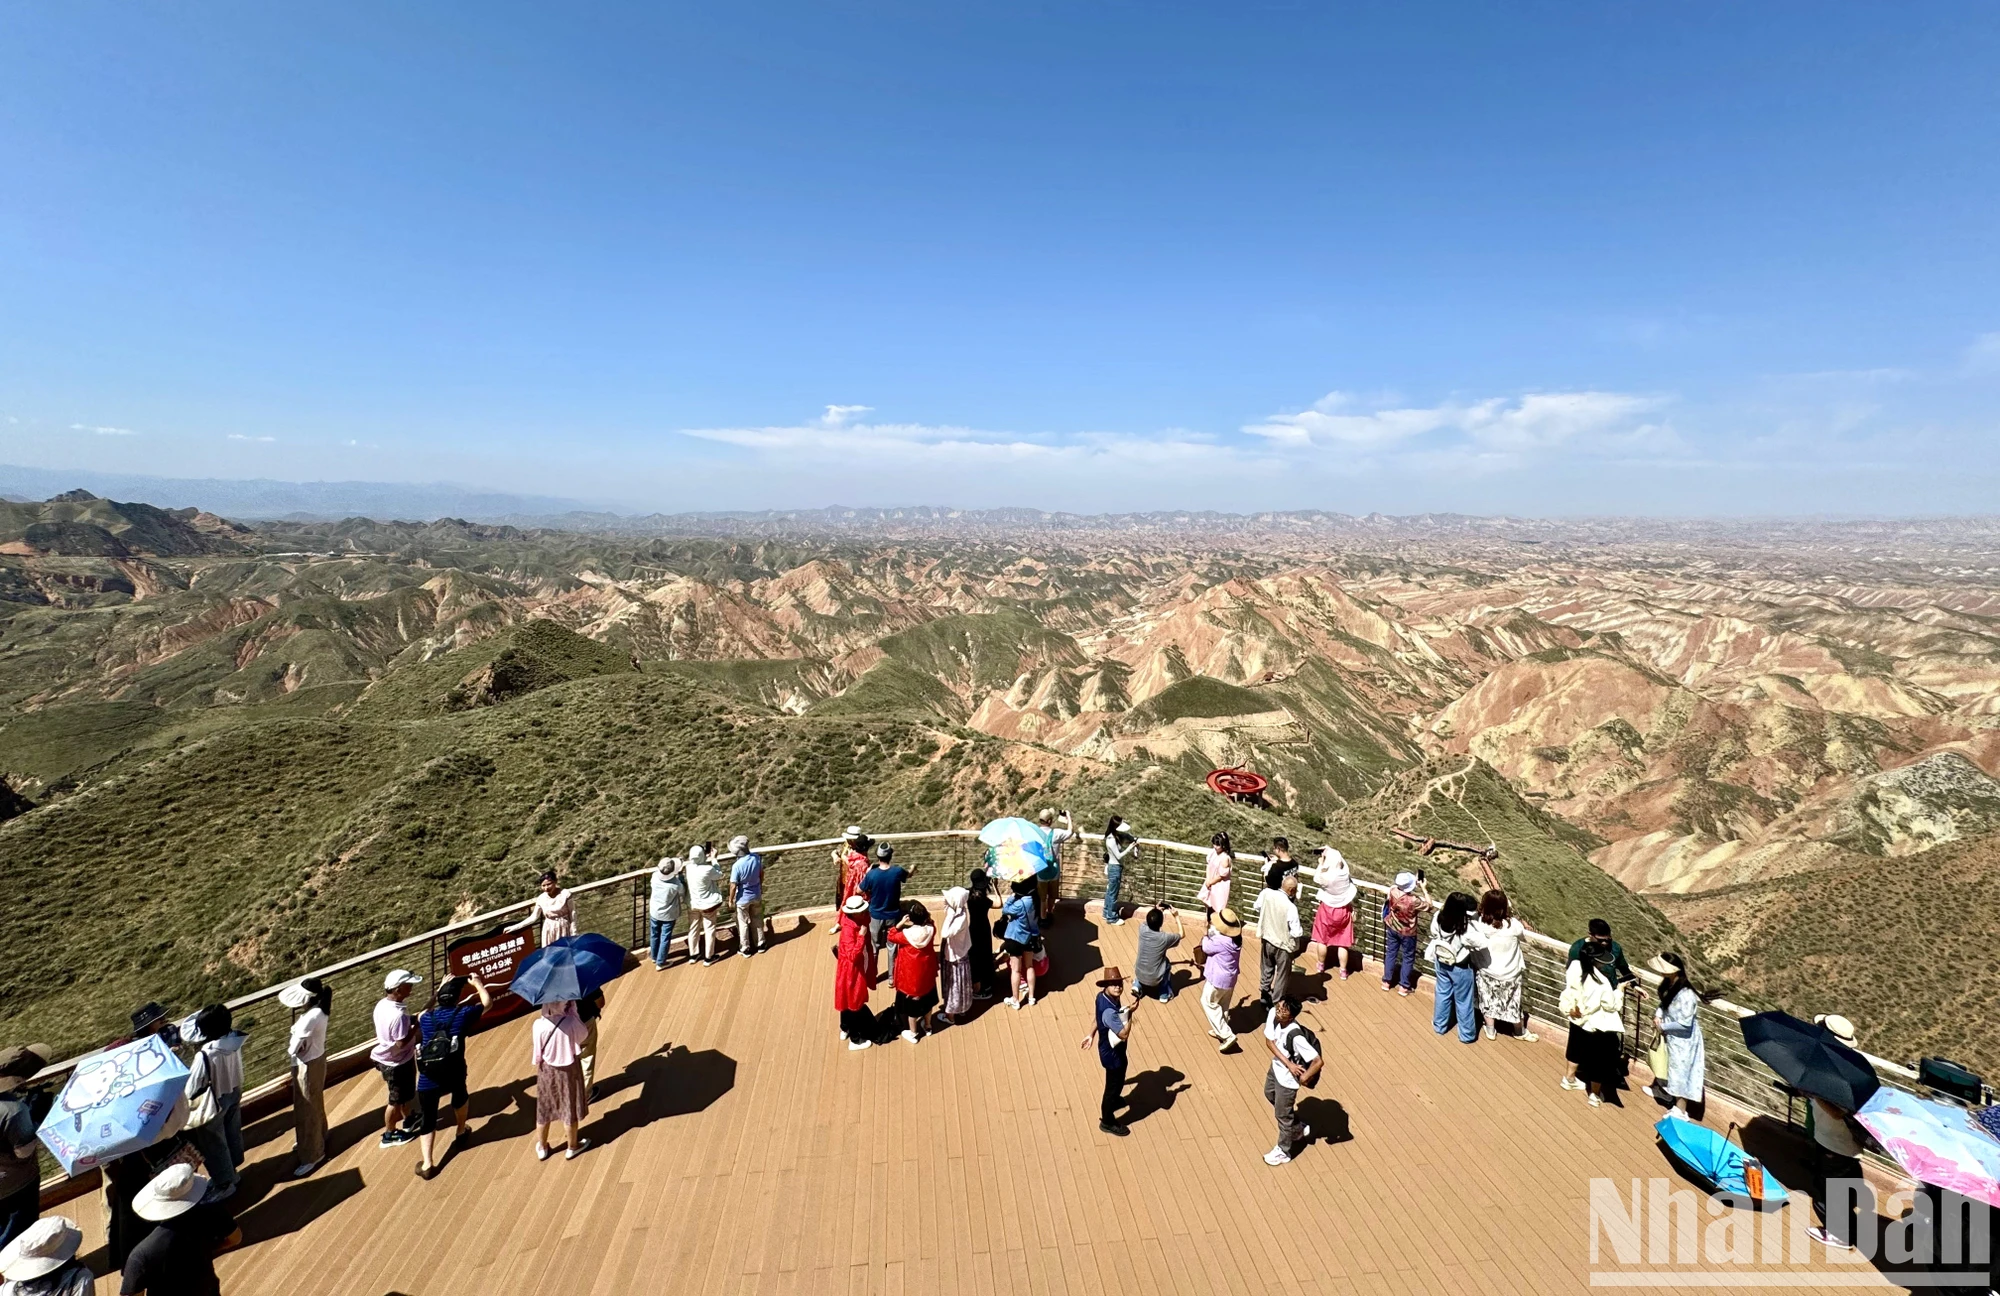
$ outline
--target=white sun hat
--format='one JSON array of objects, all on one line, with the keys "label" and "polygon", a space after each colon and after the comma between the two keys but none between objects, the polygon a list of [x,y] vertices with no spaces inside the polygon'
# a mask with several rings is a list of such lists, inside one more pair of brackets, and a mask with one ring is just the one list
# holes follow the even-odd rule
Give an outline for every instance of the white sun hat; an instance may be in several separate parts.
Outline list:
[{"label": "white sun hat", "polygon": [[165,1221],[186,1213],[200,1203],[209,1186],[209,1180],[184,1163],[169,1166],[140,1189],[133,1199],[132,1209],[140,1218],[155,1222]]},{"label": "white sun hat", "polygon": [[282,1006],[295,1010],[303,1008],[313,1001],[313,995],[301,984],[293,984],[280,991],[277,997]]},{"label": "white sun hat", "polygon": [[72,1221],[59,1215],[37,1220],[0,1251],[0,1277],[12,1284],[46,1276],[60,1269],[74,1257],[82,1241],[81,1229]]},{"label": "white sun hat", "polygon": [[397,969],[392,971],[385,977],[383,985],[384,990],[390,992],[405,986],[413,986],[421,983],[423,978],[405,969]]}]

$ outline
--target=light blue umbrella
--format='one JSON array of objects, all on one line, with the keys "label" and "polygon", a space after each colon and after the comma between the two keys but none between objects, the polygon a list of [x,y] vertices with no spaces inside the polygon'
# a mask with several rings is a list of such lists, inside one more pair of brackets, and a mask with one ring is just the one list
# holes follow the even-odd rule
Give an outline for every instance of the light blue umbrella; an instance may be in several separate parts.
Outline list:
[{"label": "light blue umbrella", "polygon": [[84,1058],[77,1064],[37,1135],[68,1174],[73,1175],[153,1144],[160,1138],[176,1103],[183,1095],[188,1069],[159,1036],[150,1036]]},{"label": "light blue umbrella", "polygon": [[1052,834],[1037,824],[1021,817],[1008,817],[989,822],[980,831],[977,839],[987,847],[987,868],[989,875],[1008,882],[1017,882],[1036,876],[1054,857]]}]

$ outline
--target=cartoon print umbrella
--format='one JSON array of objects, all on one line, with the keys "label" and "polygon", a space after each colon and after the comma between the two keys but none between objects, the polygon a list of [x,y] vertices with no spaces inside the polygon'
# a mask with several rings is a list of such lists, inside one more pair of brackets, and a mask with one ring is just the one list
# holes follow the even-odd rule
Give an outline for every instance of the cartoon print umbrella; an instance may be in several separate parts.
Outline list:
[{"label": "cartoon print umbrella", "polygon": [[1053,854],[1053,841],[1049,832],[1031,821],[1016,816],[989,821],[981,830],[977,839],[987,847],[987,870],[989,875],[1009,883],[1022,881],[1034,877],[1047,865]]},{"label": "cartoon print umbrella", "polygon": [[188,1069],[161,1038],[149,1036],[84,1058],[76,1065],[37,1135],[68,1174],[76,1174],[150,1145],[160,1139],[176,1104],[183,1096]]},{"label": "cartoon print umbrella", "polygon": [[1883,1086],[1860,1108],[1855,1117],[1907,1171],[1922,1181],[2000,1208],[2000,1142],[1988,1136],[1966,1109]]}]

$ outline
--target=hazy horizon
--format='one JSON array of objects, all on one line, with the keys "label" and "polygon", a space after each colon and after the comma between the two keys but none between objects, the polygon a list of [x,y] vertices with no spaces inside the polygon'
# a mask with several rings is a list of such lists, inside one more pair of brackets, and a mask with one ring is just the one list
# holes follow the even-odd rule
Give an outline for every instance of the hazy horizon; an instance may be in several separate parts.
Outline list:
[{"label": "hazy horizon", "polygon": [[479,15],[423,4],[290,12],[232,3],[171,13],[85,1],[10,10],[0,29],[0,157],[15,182],[0,201],[0,460],[32,468],[200,479],[375,482],[570,499],[625,513],[926,505],[1101,512],[1189,509],[1604,516],[1937,516],[1980,511],[2000,484],[2000,163],[1985,129],[2000,110],[2000,13],[1987,6],[1404,7],[967,10],[894,3],[857,12],[772,3],[706,13],[614,4],[575,14],[501,3]]}]

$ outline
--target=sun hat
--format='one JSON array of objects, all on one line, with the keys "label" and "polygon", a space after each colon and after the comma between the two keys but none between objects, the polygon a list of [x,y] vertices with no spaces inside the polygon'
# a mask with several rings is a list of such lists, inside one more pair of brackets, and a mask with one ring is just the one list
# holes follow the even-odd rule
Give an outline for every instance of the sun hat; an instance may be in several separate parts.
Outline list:
[{"label": "sun hat", "polygon": [[140,1189],[133,1199],[132,1209],[140,1218],[155,1222],[165,1221],[186,1213],[200,1203],[210,1182],[183,1162],[168,1166]]},{"label": "sun hat", "polygon": [[747,851],[751,842],[747,835],[738,835],[730,839],[727,849],[732,854],[741,854]]},{"label": "sun hat", "polygon": [[37,1220],[0,1251],[0,1277],[11,1283],[22,1282],[52,1274],[69,1262],[79,1249],[82,1239],[81,1229],[66,1217],[52,1216]]},{"label": "sun hat", "polygon": [[1851,1048],[1858,1047],[1855,1027],[1849,1019],[1837,1014],[1820,1014],[1814,1018],[1815,1024],[1822,1025],[1842,1043]]},{"label": "sun hat", "polygon": [[1670,977],[1685,970],[1668,960],[1663,954],[1655,954],[1645,965],[1648,970],[1664,977]]},{"label": "sun hat", "polygon": [[304,985],[295,983],[282,989],[277,997],[281,1005],[294,1010],[304,1008],[313,1002],[313,995]]},{"label": "sun hat", "polygon": [[846,827],[843,836],[847,839],[853,839],[858,838],[864,835],[863,829],[857,824],[851,824]]},{"label": "sun hat", "polygon": [[662,857],[657,866],[658,871],[670,878],[677,877],[684,871],[684,862],[678,855]]},{"label": "sun hat", "polygon": [[1052,808],[1044,808],[1039,813],[1037,817],[1039,822],[1048,823],[1053,822],[1056,816],[1056,811]]},{"label": "sun hat", "polygon": [[842,906],[843,912],[850,914],[859,914],[868,911],[868,903],[867,898],[859,893],[848,897]]},{"label": "sun hat", "polygon": [[1124,980],[1121,970],[1115,966],[1106,966],[1096,983],[1098,986],[1122,985]]},{"label": "sun hat", "polygon": [[1213,924],[1220,933],[1232,937],[1242,934],[1242,923],[1240,917],[1232,907],[1226,906],[1215,912],[1212,918]]},{"label": "sun hat", "polygon": [[165,1021],[168,1016],[166,1008],[157,1001],[150,1001],[131,1014],[131,1026],[134,1036],[143,1035]]},{"label": "sun hat", "polygon": [[700,844],[696,844],[689,847],[686,858],[688,863],[700,862],[705,856],[704,847]]},{"label": "sun hat", "polygon": [[50,1045],[43,1044],[26,1045],[0,1050],[0,1093],[12,1092],[47,1065],[53,1051]]},{"label": "sun hat", "polygon": [[392,971],[385,977],[383,985],[385,991],[392,991],[405,986],[413,986],[421,983],[423,978],[405,969],[397,969]]},{"label": "sun hat", "polygon": [[1413,873],[1405,871],[1397,874],[1394,883],[1396,889],[1406,893],[1414,891],[1418,883],[1418,877]]}]

